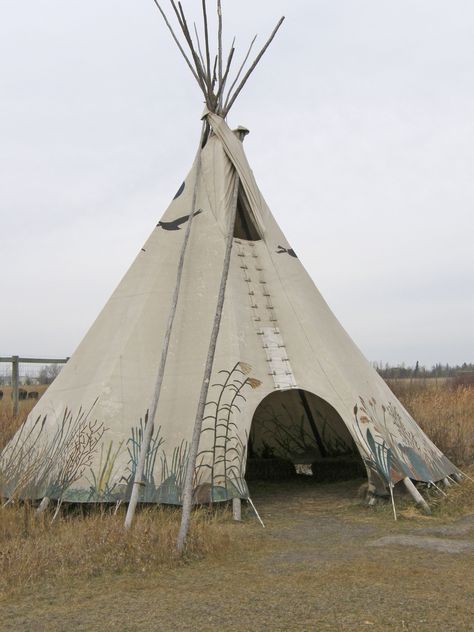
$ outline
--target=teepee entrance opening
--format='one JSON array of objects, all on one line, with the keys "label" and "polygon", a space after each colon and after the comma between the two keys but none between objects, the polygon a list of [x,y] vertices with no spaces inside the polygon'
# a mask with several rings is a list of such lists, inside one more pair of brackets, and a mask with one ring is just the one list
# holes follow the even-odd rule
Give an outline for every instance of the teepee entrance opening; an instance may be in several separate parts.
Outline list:
[{"label": "teepee entrance opening", "polygon": [[318,481],[342,480],[364,476],[365,469],[354,442],[341,417],[327,401],[308,391],[297,388],[272,392],[261,401],[253,416],[248,445],[247,479],[279,479],[291,477],[297,474],[311,476]]}]

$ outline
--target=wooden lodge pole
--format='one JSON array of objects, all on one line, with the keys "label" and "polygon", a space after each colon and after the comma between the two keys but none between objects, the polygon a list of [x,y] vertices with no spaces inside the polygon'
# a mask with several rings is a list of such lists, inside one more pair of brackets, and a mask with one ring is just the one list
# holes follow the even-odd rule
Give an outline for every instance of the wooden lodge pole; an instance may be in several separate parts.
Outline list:
[{"label": "wooden lodge pole", "polygon": [[232,502],[233,512],[233,520],[236,521],[240,522],[241,520],[241,499],[236,497],[237,498],[233,498]]},{"label": "wooden lodge pole", "polygon": [[50,498],[48,496],[44,496],[36,510],[36,513],[39,514],[43,513],[46,509],[48,506],[50,502]]},{"label": "wooden lodge pole", "polygon": [[410,479],[407,477],[402,480],[407,489],[412,496],[416,504],[422,507],[422,508],[426,514],[431,514],[431,510],[429,506],[423,497]]},{"label": "wooden lodge pole", "polygon": [[[180,2],[176,0],[169,0],[191,55],[188,57],[159,0],[153,0],[182,55],[201,89],[209,110],[225,118],[240,92],[272,41],[285,18],[280,20],[262,49],[232,94],[231,91],[237,80],[233,84],[225,99],[224,90],[234,53],[234,42],[232,45],[224,73],[222,43],[222,11],[221,0],[217,0],[218,31],[217,36],[218,50],[214,67],[211,72],[209,39],[206,0],[202,0],[206,60],[204,62],[198,35],[196,48]],[[230,262],[239,188],[239,179],[237,174],[230,208],[228,230],[222,275],[213,325],[190,448],[183,491],[183,504],[182,519],[177,542],[177,550],[182,553],[188,528],[192,504],[194,472],[206,401],[223,307]],[[142,476],[162,382],[171,331],[177,304],[185,251],[195,205],[193,200],[193,208],[188,224],[178,269],[177,278],[154,394],[145,428],[130,501],[124,527],[130,528],[139,494],[139,487],[143,485]],[[237,76],[238,79],[248,57],[248,53]],[[205,136],[206,124],[203,130],[203,140]],[[217,81],[217,91],[213,91]]]},{"label": "wooden lodge pole", "polygon": [[178,265],[175,286],[172,298],[159,366],[156,378],[151,401],[145,426],[133,483],[132,491],[128,506],[124,525],[127,530],[131,527],[137,504],[139,500],[140,490],[144,485],[143,474],[147,455],[153,430],[156,413],[158,406],[165,370],[172,329],[176,313],[184,265],[186,251],[190,235],[193,218],[196,208],[198,185],[200,178],[202,144],[204,139],[207,124],[204,123],[200,140],[195,175],[195,181],[191,209],[181,250]]},{"label": "wooden lodge pole", "polygon": [[[230,265],[233,242],[234,228],[236,218],[239,186],[240,181],[236,171],[234,187],[230,208],[226,240],[226,248],[214,320],[208,350],[203,378],[193,431],[185,477],[183,492],[182,509],[182,516],[177,541],[177,550],[179,554],[183,552],[189,525],[193,499],[194,478],[197,455],[204,413],[209,387],[216,347],[224,304],[225,294]],[[240,140],[244,137],[240,133]]]},{"label": "wooden lodge pole", "polygon": [[448,478],[446,477],[442,479],[442,481],[443,485],[447,488],[451,487],[451,484]]}]

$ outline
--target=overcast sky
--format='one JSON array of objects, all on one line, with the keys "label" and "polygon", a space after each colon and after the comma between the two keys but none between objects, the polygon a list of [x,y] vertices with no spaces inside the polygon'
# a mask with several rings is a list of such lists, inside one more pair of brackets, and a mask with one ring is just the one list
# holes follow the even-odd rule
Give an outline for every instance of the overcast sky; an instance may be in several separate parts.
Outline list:
[{"label": "overcast sky", "polygon": [[[251,128],[245,147],[260,188],[288,239],[341,322],[370,360],[427,364],[474,362],[474,3],[470,0],[237,0],[224,2],[226,41],[236,32],[239,60],[254,32],[262,43],[281,15],[287,15],[283,28],[231,112],[228,123]],[[66,356],[72,353],[164,211],[191,164],[200,134],[201,95],[162,23],[152,0],[0,0],[0,192],[1,266],[0,355]],[[201,2],[184,0],[184,7],[191,15]]]}]

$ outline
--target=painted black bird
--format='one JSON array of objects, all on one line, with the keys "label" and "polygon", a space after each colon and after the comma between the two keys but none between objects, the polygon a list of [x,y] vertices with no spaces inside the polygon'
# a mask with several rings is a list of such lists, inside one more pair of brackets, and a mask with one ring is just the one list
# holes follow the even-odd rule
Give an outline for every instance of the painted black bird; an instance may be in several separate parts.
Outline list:
[{"label": "painted black bird", "polygon": [[[189,220],[190,214],[183,216],[171,221],[167,222],[160,221],[157,225],[157,227],[161,227],[165,230],[172,231],[180,230],[180,226],[185,223]],[[202,212],[201,208],[194,213],[194,217]]]},{"label": "painted black bird", "polygon": [[292,248],[285,248],[279,245],[278,247],[277,254],[286,253],[292,257],[297,258],[297,256],[295,252]]}]

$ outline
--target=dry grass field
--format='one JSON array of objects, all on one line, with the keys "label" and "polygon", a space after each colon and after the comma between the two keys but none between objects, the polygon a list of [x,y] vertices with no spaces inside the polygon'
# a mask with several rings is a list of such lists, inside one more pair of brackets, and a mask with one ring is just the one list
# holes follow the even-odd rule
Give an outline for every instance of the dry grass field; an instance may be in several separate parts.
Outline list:
[{"label": "dry grass field", "polygon": [[440,380],[435,378],[422,380],[394,380],[389,383],[391,388],[420,426],[441,450],[457,465],[461,467],[474,462],[474,384],[457,386],[448,379]]},{"label": "dry grass field", "polygon": [[[11,437],[19,426],[24,420],[35,405],[36,401],[32,399],[23,400],[19,402],[20,413],[16,418],[12,414],[12,407],[11,386],[0,386],[3,396],[0,402],[0,451]],[[22,386],[22,388],[28,392],[34,391],[38,392],[40,397],[48,387],[45,385],[35,385],[33,386]]]},{"label": "dry grass field", "polygon": [[[467,481],[448,490],[447,498],[435,491],[426,492],[434,515],[424,517],[400,490],[396,497],[399,520],[394,523],[388,504],[368,509],[357,494],[363,480],[319,485],[307,478],[286,483],[255,483],[250,492],[267,526],[263,530],[247,507],[242,524],[233,523],[227,508],[196,510],[186,558],[177,560],[172,552],[179,519],[178,511],[162,508],[142,510],[131,533],[123,533],[123,508],[115,515],[109,510],[91,509],[88,514],[68,512],[51,525],[51,514],[36,515],[29,505],[8,506],[0,510],[0,630],[171,630],[417,630],[474,630],[474,482]],[[413,383],[391,384],[399,397],[425,430],[452,459],[474,478],[474,387],[453,388],[449,383]],[[19,420],[12,419],[5,404],[0,411],[0,448],[27,412],[25,407]]]}]

